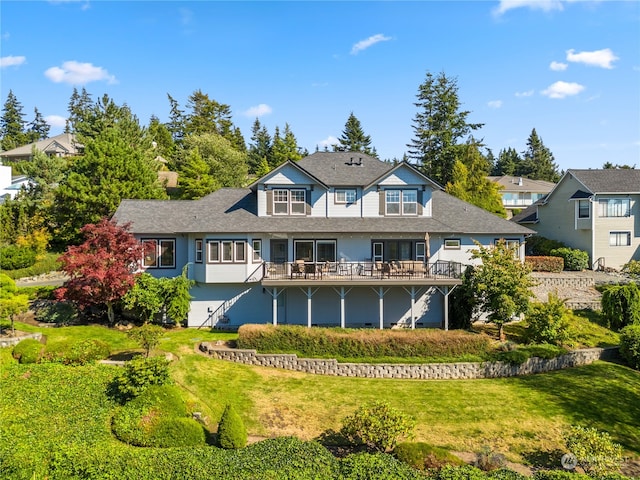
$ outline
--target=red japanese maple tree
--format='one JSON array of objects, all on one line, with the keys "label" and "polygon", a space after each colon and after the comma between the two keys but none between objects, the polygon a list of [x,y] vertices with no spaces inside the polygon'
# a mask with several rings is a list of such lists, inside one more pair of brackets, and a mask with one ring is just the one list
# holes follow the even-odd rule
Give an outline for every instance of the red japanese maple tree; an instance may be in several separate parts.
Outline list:
[{"label": "red japanese maple tree", "polygon": [[134,284],[145,247],[137,241],[129,231],[129,224],[119,225],[105,218],[96,224],[87,224],[81,230],[86,240],[78,246],[70,246],[60,258],[63,270],[71,278],[55,291],[55,298],[72,302],[81,309],[98,305],[106,305],[109,324],[114,324],[114,305]]}]

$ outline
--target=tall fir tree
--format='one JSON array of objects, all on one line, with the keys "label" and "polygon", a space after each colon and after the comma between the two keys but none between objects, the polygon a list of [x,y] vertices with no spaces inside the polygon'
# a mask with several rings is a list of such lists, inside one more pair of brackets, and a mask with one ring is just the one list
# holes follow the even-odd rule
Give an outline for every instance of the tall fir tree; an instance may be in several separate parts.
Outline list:
[{"label": "tall fir tree", "polygon": [[297,161],[302,158],[298,150],[297,141],[288,124],[285,124],[285,130],[283,135],[280,134],[280,129],[276,125],[271,148],[270,166],[272,169],[277,167],[288,160]]},{"label": "tall fir tree", "polygon": [[74,88],[68,104],[68,112],[69,116],[66,121],[65,133],[75,133],[82,129],[80,125],[88,120],[91,111],[93,107],[93,101],[90,95],[84,87],[83,87],[81,92],[78,92],[77,88]]},{"label": "tall fir tree", "polygon": [[184,111],[180,109],[179,103],[169,94],[167,94],[170,105],[169,121],[167,127],[175,142],[179,144],[182,140],[185,134],[185,118]]},{"label": "tall fir tree", "polygon": [[248,158],[249,172],[253,174],[257,173],[258,169],[264,170],[264,161],[268,165],[270,170],[272,167],[272,152],[272,140],[265,126],[262,126],[258,118],[256,118],[252,126],[252,131],[251,142],[248,149]]},{"label": "tall fir tree", "polygon": [[467,123],[467,117],[472,112],[460,110],[461,104],[458,94],[457,80],[446,76],[444,71],[436,76],[428,72],[425,80],[419,87],[417,100],[414,104],[418,109],[413,121],[414,137],[408,146],[410,158],[417,161],[423,173],[443,185],[452,181],[453,167],[461,147],[459,142],[466,139],[473,131],[481,128],[484,124],[476,123]]},{"label": "tall fir tree", "polygon": [[523,171],[522,175],[534,180],[543,180],[551,182],[558,182],[560,175],[554,157],[549,148],[546,147],[534,128],[531,133],[527,141],[527,149],[523,153]]},{"label": "tall fir tree", "polygon": [[351,112],[348,118],[341,136],[338,138],[338,143],[333,146],[334,150],[335,151],[360,152],[377,158],[377,153],[374,148],[371,147],[371,140],[370,136],[365,134],[362,128],[361,123],[357,117]]},{"label": "tall fir tree", "polygon": [[6,151],[29,143],[25,128],[26,124],[24,118],[23,107],[11,89],[9,91],[2,110],[2,115],[0,118],[0,146],[2,150]]},{"label": "tall fir tree", "polygon": [[181,198],[186,199],[199,199],[221,187],[210,174],[210,167],[200,154],[197,146],[189,151],[186,161],[182,167],[179,178],[179,185],[181,192]]},{"label": "tall fir tree", "polygon": [[522,159],[520,157],[517,151],[513,148],[509,147],[509,148],[500,150],[496,162],[494,163],[491,175],[496,176],[511,175],[517,175],[521,168]]},{"label": "tall fir tree", "polygon": [[28,136],[28,142],[32,143],[48,138],[50,126],[36,107],[34,110],[34,120],[29,123]]}]

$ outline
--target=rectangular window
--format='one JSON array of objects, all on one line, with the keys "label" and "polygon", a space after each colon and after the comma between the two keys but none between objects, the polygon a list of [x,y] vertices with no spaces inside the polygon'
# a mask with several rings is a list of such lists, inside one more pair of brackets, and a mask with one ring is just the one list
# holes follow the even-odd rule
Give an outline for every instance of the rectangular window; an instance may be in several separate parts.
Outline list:
[{"label": "rectangular window", "polygon": [[273,213],[276,215],[288,215],[288,205],[289,191],[284,189],[273,189]]},{"label": "rectangular window", "polygon": [[385,190],[386,200],[386,215],[400,215],[400,190]]},{"label": "rectangular window", "polygon": [[260,240],[253,240],[252,245],[253,254],[253,258],[252,256],[254,262],[258,262],[261,260],[262,256],[261,252],[262,246],[262,241]]},{"label": "rectangular window", "polygon": [[314,240],[295,240],[294,243],[294,250],[295,260],[302,260],[308,262],[314,262]]},{"label": "rectangular window", "polygon": [[306,213],[305,190],[291,190],[291,215],[303,215]]},{"label": "rectangular window", "polygon": [[494,240],[494,244],[496,244],[501,241],[504,241],[508,249],[512,250],[514,253],[514,258],[520,258],[520,241],[516,239],[509,239],[499,238],[501,239],[496,239]]},{"label": "rectangular window", "polygon": [[336,262],[336,240],[318,240],[316,243],[316,258],[318,262]]},{"label": "rectangular window", "polygon": [[208,263],[212,263],[219,262],[220,260],[220,242],[216,241],[211,241],[207,243],[208,247]]},{"label": "rectangular window", "polygon": [[603,199],[599,200],[600,217],[628,217],[630,214],[630,199],[626,198],[616,198],[612,199]]},{"label": "rectangular window", "polygon": [[415,258],[418,262],[419,261],[425,262],[427,260],[426,255],[426,244],[423,242],[416,242],[415,249],[416,247],[416,254]]},{"label": "rectangular window", "polygon": [[610,232],[610,236],[609,245],[612,246],[631,246],[631,232],[627,232],[621,231],[623,232]]},{"label": "rectangular window", "polygon": [[590,218],[590,201],[588,200],[579,200],[578,203],[578,218]]},{"label": "rectangular window", "polygon": [[336,189],[335,194],[335,202],[338,204],[350,204],[356,202],[356,189]]},{"label": "rectangular window", "polygon": [[242,263],[244,263],[246,258],[246,242],[244,241],[237,241],[235,242],[234,243],[235,257],[235,262]]},{"label": "rectangular window", "polygon": [[145,249],[143,263],[144,267],[149,268],[175,268],[175,239],[142,239]]},{"label": "rectangular window", "polygon": [[445,239],[444,244],[444,249],[460,250],[459,249],[461,248],[461,243],[460,239]]},{"label": "rectangular window", "polygon": [[195,263],[202,263],[203,261],[203,240],[201,239],[196,239],[195,242]]},{"label": "rectangular window", "polygon": [[417,190],[403,190],[402,195],[402,215],[417,215]]},{"label": "rectangular window", "polygon": [[222,244],[222,262],[232,262],[233,260],[233,242],[231,241],[223,241]]},{"label": "rectangular window", "polygon": [[382,242],[374,242],[373,245],[373,261],[375,262],[379,262],[383,261],[384,247]]}]

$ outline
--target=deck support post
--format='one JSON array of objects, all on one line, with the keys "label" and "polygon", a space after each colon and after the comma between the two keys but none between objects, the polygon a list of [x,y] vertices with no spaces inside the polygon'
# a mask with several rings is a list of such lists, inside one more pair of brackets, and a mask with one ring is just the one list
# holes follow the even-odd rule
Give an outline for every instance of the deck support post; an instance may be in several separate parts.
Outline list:
[{"label": "deck support post", "polygon": [[449,327],[449,323],[448,304],[449,306],[448,297],[453,291],[457,285],[452,285],[450,289],[449,286],[443,286],[442,289],[440,287],[436,287],[439,292],[443,295],[444,304],[443,305],[444,315],[444,319],[443,326],[445,331],[448,331]]}]

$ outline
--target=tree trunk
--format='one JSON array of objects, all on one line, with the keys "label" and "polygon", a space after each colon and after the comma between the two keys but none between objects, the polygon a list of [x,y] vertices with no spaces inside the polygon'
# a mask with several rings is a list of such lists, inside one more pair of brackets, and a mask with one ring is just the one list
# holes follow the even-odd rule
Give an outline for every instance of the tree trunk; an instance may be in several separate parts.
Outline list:
[{"label": "tree trunk", "polygon": [[115,322],[115,317],[113,307],[113,303],[111,302],[107,302],[107,312],[108,322],[110,326],[113,326]]},{"label": "tree trunk", "polygon": [[499,340],[502,342],[506,340],[506,337],[504,333],[504,327],[502,323],[499,326]]}]

